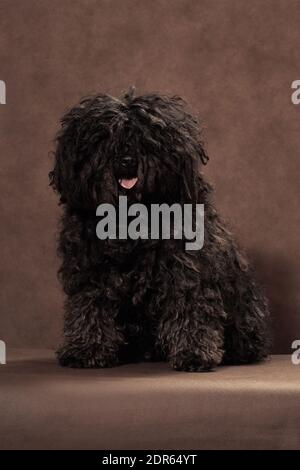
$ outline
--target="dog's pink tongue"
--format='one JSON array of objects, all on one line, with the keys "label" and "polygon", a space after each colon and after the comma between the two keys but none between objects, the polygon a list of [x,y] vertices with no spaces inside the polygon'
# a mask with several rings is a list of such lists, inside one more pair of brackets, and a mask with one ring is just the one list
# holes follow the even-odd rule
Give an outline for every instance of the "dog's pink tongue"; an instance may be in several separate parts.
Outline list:
[{"label": "dog's pink tongue", "polygon": [[136,176],[135,178],[127,179],[122,179],[124,178],[119,179],[119,183],[122,187],[126,189],[130,189],[134,187],[138,180],[138,179]]}]

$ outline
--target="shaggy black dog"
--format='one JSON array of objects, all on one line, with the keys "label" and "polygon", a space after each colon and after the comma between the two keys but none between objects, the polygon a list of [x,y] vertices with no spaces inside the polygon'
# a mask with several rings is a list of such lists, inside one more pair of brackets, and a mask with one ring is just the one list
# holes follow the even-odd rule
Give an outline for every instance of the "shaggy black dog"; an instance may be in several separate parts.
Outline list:
[{"label": "shaggy black dog", "polygon": [[[230,233],[219,217],[211,202],[211,187],[203,178],[201,167],[208,159],[202,144],[197,120],[189,114],[180,98],[154,94],[135,96],[131,90],[119,99],[103,94],[84,99],[63,116],[61,129],[58,134],[54,168],[50,175],[51,186],[59,193],[63,211],[58,251],[63,261],[59,274],[66,295],[64,334],[66,340],[58,352],[60,365],[74,367],[109,367],[126,362],[167,360],[174,369],[186,371],[198,371],[209,370],[222,363],[239,364],[262,360],[268,353],[268,311],[265,299],[255,281],[247,262],[235,244]],[[102,203],[118,204],[119,195],[128,196],[128,204],[139,202],[148,207],[154,203],[205,204],[205,246],[199,251],[185,251],[184,240],[98,240],[96,233],[96,207]]]}]

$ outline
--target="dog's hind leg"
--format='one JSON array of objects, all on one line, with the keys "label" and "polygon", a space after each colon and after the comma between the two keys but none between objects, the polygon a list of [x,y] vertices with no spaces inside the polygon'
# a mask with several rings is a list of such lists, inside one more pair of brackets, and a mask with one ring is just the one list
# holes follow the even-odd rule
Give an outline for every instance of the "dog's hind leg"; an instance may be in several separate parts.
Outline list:
[{"label": "dog's hind leg", "polygon": [[256,283],[249,273],[240,272],[232,286],[233,292],[226,301],[228,313],[228,321],[225,327],[224,341],[225,345],[225,352],[223,360],[224,364],[238,364],[258,362],[266,358],[270,350],[269,314],[266,301]]},{"label": "dog's hind leg", "polygon": [[225,351],[223,362],[229,364],[237,364],[257,362],[267,357],[270,349],[269,312],[267,302],[260,287],[256,282],[247,261],[233,243],[228,261],[228,275],[222,284],[222,293],[226,310],[228,313],[224,336],[225,342]]}]

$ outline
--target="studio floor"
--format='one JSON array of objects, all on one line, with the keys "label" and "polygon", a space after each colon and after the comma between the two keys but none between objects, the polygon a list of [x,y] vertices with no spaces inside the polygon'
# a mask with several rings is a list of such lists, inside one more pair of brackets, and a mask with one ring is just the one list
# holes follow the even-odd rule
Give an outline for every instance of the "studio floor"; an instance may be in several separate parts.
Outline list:
[{"label": "studio floor", "polygon": [[127,365],[112,369],[96,370],[65,369],[57,366],[53,350],[9,350],[6,365],[0,365],[0,449],[131,449],[163,450],[190,449],[300,449],[300,366],[293,365],[290,356],[273,356],[269,361],[258,365],[223,367],[214,372],[206,373],[185,373],[173,371],[165,363]]}]

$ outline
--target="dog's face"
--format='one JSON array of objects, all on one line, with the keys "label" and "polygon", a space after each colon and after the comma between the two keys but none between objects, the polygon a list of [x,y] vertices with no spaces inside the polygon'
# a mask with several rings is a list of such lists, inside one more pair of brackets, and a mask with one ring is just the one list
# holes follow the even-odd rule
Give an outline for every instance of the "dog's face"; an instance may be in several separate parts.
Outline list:
[{"label": "dog's face", "polygon": [[134,97],[131,91],[118,100],[108,95],[98,95],[85,99],[65,114],[62,120],[62,127],[57,137],[57,145],[54,170],[50,174],[50,182],[61,195],[61,203],[87,210],[93,210],[103,202],[116,203],[118,195],[127,195],[130,200],[146,203],[168,203],[193,201],[193,197],[200,163],[206,163],[208,159],[201,143],[197,121],[185,111],[182,100],[177,97],[170,97],[154,94]]}]

